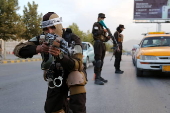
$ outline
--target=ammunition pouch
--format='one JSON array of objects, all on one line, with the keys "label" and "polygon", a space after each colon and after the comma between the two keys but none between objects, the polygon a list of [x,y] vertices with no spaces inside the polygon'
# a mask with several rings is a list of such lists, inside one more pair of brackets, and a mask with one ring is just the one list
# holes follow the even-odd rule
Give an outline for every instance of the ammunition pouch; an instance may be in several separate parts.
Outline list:
[{"label": "ammunition pouch", "polygon": [[123,38],[119,37],[118,40],[118,42],[123,42]]},{"label": "ammunition pouch", "polygon": [[103,42],[105,42],[105,38],[102,34],[100,37],[100,40]]},{"label": "ammunition pouch", "polygon": [[68,86],[79,85],[85,85],[87,81],[86,80],[85,76],[83,72],[76,71],[72,71],[68,76],[67,80],[67,84]]},{"label": "ammunition pouch", "polygon": [[102,42],[107,42],[108,41],[107,37],[104,36],[104,35],[100,35],[96,37],[95,36],[94,40],[100,40]]},{"label": "ammunition pouch", "polygon": [[41,64],[41,69],[44,70],[49,69],[49,68],[53,61],[53,57],[51,56],[50,58],[48,53],[47,56],[48,54],[48,59],[45,58],[45,53],[41,53],[42,59],[43,60]]},{"label": "ammunition pouch", "polygon": [[80,60],[84,58],[83,57],[82,53],[77,53],[73,55],[73,58],[75,59],[73,59],[75,63],[74,69],[80,71],[84,70],[83,69],[82,64],[83,66],[82,60]]},{"label": "ammunition pouch", "polygon": [[86,91],[85,86],[79,86],[75,85],[77,86],[72,86],[68,89],[70,90],[70,95],[74,95],[79,94],[86,93]]},{"label": "ammunition pouch", "polygon": [[86,75],[82,72],[76,71],[71,72],[68,76],[67,83],[67,84],[69,88],[70,92],[70,95],[76,95],[77,94],[86,93],[85,85],[87,82],[85,76]]}]

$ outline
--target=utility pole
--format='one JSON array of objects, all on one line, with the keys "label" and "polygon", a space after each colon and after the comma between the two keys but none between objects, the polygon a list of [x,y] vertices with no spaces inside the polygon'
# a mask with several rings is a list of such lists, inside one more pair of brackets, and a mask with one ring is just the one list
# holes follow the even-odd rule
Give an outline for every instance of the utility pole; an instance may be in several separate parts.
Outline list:
[{"label": "utility pole", "polygon": [[161,30],[161,23],[157,23],[157,32],[160,32]]}]

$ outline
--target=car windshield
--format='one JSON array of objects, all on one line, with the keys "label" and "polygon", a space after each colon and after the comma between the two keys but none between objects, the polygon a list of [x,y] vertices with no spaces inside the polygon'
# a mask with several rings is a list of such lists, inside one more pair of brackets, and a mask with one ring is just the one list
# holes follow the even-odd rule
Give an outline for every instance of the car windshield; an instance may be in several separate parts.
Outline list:
[{"label": "car windshield", "polygon": [[82,43],[82,46],[83,50],[87,50],[87,44],[86,43]]},{"label": "car windshield", "polygon": [[149,37],[144,39],[141,45],[141,47],[155,47],[166,46],[170,46],[170,37],[161,36],[159,37]]}]

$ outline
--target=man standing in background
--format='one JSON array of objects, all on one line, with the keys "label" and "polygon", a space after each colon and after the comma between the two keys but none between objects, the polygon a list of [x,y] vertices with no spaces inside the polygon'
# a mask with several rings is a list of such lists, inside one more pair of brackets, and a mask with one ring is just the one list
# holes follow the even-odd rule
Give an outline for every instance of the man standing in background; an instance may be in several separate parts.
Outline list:
[{"label": "man standing in background", "polygon": [[114,55],[115,53],[115,60],[114,65],[115,69],[115,73],[119,74],[123,74],[124,71],[120,70],[120,64],[122,53],[122,46],[123,38],[123,34],[120,33],[125,29],[124,26],[125,25],[120,24],[117,28],[115,33],[114,34],[115,40],[116,40],[118,45],[115,44],[117,43],[113,40],[114,45],[116,49]]}]

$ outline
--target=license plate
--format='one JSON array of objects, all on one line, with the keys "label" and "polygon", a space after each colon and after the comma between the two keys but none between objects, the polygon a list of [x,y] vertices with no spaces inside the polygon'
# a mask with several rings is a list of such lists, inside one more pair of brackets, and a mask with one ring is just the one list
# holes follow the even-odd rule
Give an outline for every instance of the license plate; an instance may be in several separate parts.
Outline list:
[{"label": "license plate", "polygon": [[163,65],[162,67],[162,71],[165,72],[170,72],[170,65]]}]

